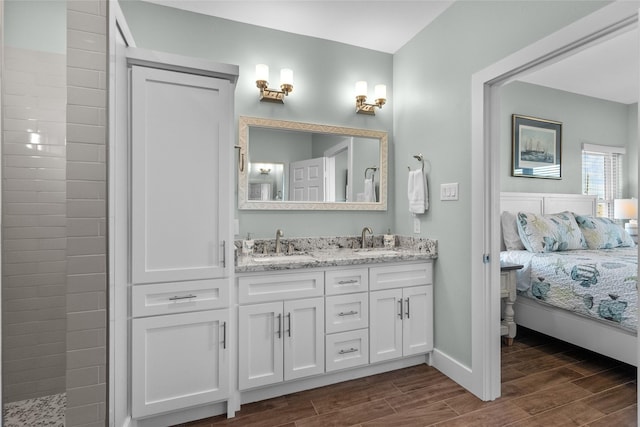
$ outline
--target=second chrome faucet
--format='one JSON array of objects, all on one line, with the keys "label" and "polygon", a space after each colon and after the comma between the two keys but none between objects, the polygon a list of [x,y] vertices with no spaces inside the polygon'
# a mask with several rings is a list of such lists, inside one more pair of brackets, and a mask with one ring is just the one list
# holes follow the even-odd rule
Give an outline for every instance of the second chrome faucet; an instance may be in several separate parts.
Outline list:
[{"label": "second chrome faucet", "polygon": [[363,249],[367,247],[366,242],[366,235],[367,231],[371,236],[373,234],[372,229],[369,227],[364,227],[362,231],[361,238],[361,248],[363,248]]},{"label": "second chrome faucet", "polygon": [[280,254],[281,252],[281,243],[280,238],[284,236],[284,234],[282,230],[277,228],[276,233],[275,252],[276,254]]}]

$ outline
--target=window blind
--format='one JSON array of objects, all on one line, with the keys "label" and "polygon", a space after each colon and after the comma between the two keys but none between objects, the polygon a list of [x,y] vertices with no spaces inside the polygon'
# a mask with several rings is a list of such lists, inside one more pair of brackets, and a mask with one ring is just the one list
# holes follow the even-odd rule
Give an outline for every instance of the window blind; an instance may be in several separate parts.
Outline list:
[{"label": "window blind", "polygon": [[582,157],[582,184],[583,194],[598,196],[598,216],[613,218],[613,200],[622,197],[622,161],[625,150],[621,147],[607,146],[600,146],[592,144],[583,144]]}]

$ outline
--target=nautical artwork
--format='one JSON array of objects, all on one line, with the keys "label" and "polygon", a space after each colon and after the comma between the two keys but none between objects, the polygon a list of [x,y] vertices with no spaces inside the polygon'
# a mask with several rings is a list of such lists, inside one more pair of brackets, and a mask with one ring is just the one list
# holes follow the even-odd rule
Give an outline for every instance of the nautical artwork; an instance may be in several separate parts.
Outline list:
[{"label": "nautical artwork", "polygon": [[512,176],[560,179],[561,175],[561,123],[549,120],[518,115],[514,114],[512,118],[512,132],[513,155],[512,162]]}]

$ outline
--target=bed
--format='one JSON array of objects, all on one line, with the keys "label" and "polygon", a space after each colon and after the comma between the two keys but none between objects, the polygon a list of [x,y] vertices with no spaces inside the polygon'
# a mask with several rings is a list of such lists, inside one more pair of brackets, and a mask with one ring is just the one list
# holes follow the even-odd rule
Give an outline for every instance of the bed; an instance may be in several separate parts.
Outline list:
[{"label": "bed", "polygon": [[[510,262],[525,266],[517,274],[518,295],[514,305],[516,324],[523,326],[633,365],[637,365],[637,248],[622,228],[618,230],[610,225],[606,232],[599,228],[602,220],[595,218],[596,197],[572,194],[522,193],[502,193],[500,200],[501,220],[501,262]],[[528,235],[533,228],[527,225],[543,221],[554,221],[551,225],[568,231],[565,237],[556,239],[538,235]],[[603,243],[608,239],[614,243]]]}]

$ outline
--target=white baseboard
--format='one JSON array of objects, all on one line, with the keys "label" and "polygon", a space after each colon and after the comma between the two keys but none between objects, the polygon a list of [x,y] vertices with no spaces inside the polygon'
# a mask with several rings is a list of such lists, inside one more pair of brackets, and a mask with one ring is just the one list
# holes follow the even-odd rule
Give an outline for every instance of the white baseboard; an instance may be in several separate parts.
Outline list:
[{"label": "white baseboard", "polygon": [[477,390],[475,390],[477,387],[474,381],[471,369],[437,349],[434,349],[432,356],[432,366],[457,383],[472,393],[478,396]]}]

